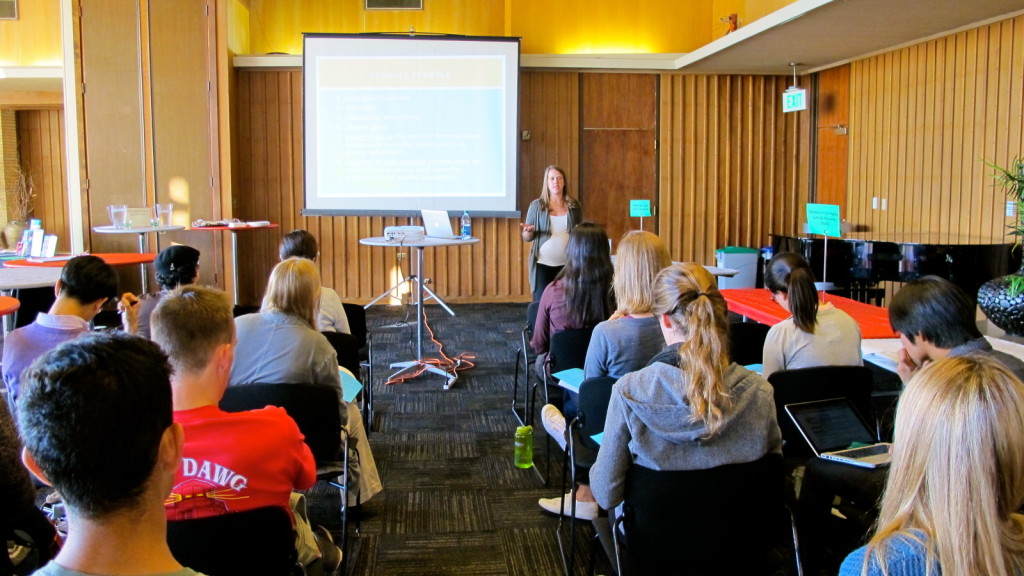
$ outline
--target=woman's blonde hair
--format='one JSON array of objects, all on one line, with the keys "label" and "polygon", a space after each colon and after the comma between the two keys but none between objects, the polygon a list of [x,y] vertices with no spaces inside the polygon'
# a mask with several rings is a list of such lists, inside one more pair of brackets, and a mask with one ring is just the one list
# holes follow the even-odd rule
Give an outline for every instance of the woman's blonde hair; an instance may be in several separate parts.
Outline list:
[{"label": "woman's blonde hair", "polygon": [[692,412],[692,422],[703,421],[708,430],[708,437],[713,436],[720,426],[724,415],[732,405],[725,386],[724,375],[729,363],[729,344],[726,302],[718,290],[714,277],[702,266],[692,263],[682,263],[670,266],[659,273],[655,281],[654,314],[670,316],[673,326],[683,339],[679,347],[680,367],[685,375],[686,398]]},{"label": "woman's blonde hair", "polygon": [[571,197],[569,193],[569,183],[565,170],[555,165],[550,165],[545,168],[543,179],[542,188],[540,195],[540,205],[542,209],[549,210],[550,202],[550,190],[548,186],[548,176],[551,171],[557,171],[562,175],[564,182],[562,193],[567,207],[571,208],[577,205],[576,200]]},{"label": "woman's blonde hair", "polygon": [[866,575],[867,561],[872,555],[885,567],[886,539],[898,535],[925,543],[927,574],[937,572],[936,561],[945,575],[1008,576],[1024,574],[1024,517],[1017,513],[1024,501],[1024,384],[994,359],[968,355],[944,359],[927,366],[911,380],[901,397],[897,411],[892,462],[876,530],[867,547],[864,570]]},{"label": "woman's blonde hair", "polygon": [[301,319],[312,329],[317,329],[317,318],[320,300],[321,283],[319,271],[313,261],[299,257],[290,257],[278,263],[272,271],[262,303],[261,312],[277,311],[295,316]]},{"label": "woman's blonde hair", "polygon": [[659,272],[672,264],[668,250],[663,241],[654,233],[643,231],[631,231],[624,235],[620,241],[615,263],[614,281],[613,286],[617,304],[620,311],[636,314],[650,313],[654,305],[654,281]]}]

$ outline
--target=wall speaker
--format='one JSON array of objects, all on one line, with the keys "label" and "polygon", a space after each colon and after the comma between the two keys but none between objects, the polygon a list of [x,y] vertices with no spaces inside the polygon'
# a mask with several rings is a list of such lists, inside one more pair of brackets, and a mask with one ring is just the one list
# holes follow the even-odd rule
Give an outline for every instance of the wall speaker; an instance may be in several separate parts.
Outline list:
[{"label": "wall speaker", "polygon": [[18,20],[18,5],[17,0],[0,0],[0,20]]},{"label": "wall speaker", "polygon": [[423,10],[423,0],[365,0],[365,10]]}]

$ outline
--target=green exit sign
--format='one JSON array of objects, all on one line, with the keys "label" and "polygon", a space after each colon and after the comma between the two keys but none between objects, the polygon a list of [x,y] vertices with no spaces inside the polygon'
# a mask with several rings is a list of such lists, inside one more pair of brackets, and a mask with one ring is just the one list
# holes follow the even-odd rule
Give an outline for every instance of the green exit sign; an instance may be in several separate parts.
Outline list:
[{"label": "green exit sign", "polygon": [[784,113],[799,111],[807,109],[807,91],[796,87],[792,87],[784,91],[782,98],[782,109]]}]

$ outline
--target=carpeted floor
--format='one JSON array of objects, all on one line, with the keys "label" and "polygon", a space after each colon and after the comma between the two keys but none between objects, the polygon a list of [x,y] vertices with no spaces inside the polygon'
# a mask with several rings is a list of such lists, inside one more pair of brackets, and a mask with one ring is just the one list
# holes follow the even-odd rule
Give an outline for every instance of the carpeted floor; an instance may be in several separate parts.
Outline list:
[{"label": "carpeted floor", "polygon": [[[387,385],[391,362],[415,359],[415,312],[413,308],[376,306],[367,311],[375,353],[374,423],[369,435],[385,490],[362,506],[360,537],[349,540],[349,575],[556,575],[562,572],[556,533],[557,518],[541,511],[536,499],[559,494],[561,453],[555,447],[550,488],[543,486],[534,471],[513,467],[513,435],[518,424],[511,411],[514,354],[518,346],[526,305],[455,305],[456,318],[437,306],[427,306],[427,319],[448,355],[473,354],[476,366],[463,372],[450,391],[444,389],[444,378],[429,373],[404,383]],[[318,485],[314,490],[311,506],[312,520],[338,532],[337,492]],[[585,574],[592,527],[587,524],[579,531],[576,574]],[[535,460],[543,466],[544,438],[542,430],[535,435]],[[599,553],[596,574],[610,574],[609,562]],[[437,357],[437,346],[425,339],[424,357]]]}]

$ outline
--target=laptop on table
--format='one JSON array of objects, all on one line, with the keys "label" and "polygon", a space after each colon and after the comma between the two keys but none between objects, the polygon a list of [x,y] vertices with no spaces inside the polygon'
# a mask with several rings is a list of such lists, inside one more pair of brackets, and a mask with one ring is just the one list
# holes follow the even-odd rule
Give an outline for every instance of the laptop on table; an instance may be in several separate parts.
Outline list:
[{"label": "laptop on table", "polygon": [[[892,443],[878,443],[872,431],[861,418],[847,398],[835,398],[826,400],[792,404],[786,404],[785,410],[816,455],[822,458],[867,468],[872,468],[888,465],[890,461]],[[862,444],[862,447],[850,448],[856,444]]]},{"label": "laptop on table", "polygon": [[450,219],[447,211],[441,210],[421,210],[421,213],[427,238],[453,239],[457,238],[453,231]]}]

